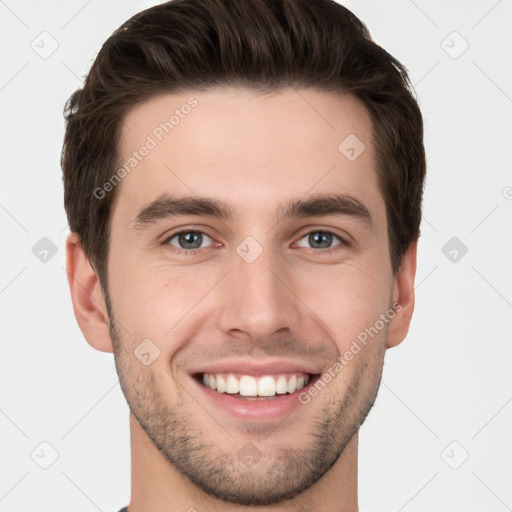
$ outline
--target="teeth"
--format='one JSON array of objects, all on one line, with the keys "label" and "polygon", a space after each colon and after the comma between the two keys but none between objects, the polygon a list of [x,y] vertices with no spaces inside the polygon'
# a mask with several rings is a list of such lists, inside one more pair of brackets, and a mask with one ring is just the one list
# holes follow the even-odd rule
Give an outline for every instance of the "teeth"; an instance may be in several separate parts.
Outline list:
[{"label": "teeth", "polygon": [[[226,392],[226,381],[222,375],[218,375],[216,378],[216,386],[217,391],[222,393]],[[210,386],[212,389],[216,389],[214,387]]]},{"label": "teeth", "polygon": [[[239,392],[239,382],[233,374],[232,376],[231,374],[227,376],[226,383],[226,393],[233,394],[235,394]],[[216,389],[214,386],[212,389]]]},{"label": "teeth", "polygon": [[285,376],[281,376],[277,379],[275,387],[277,395],[278,394],[283,394],[287,393],[288,389],[287,388],[287,380]]},{"label": "teeth", "polygon": [[257,385],[258,396],[274,396],[276,393],[276,385],[274,379],[270,376],[265,376],[260,378]]},{"label": "teeth", "polygon": [[240,395],[245,396],[258,396],[258,384],[255,378],[250,376],[245,376],[245,375],[240,378],[240,387],[239,391]]},{"label": "teeth", "polygon": [[292,375],[288,381],[287,388],[288,393],[293,393],[297,388],[297,379],[296,375]]},{"label": "teeth", "polygon": [[236,375],[232,373],[224,374],[204,373],[202,382],[207,387],[215,390],[220,393],[237,394],[247,397],[254,397],[258,396],[267,397],[271,397],[280,394],[292,393],[305,387],[309,382],[310,378],[309,374],[299,373],[275,375],[266,375],[258,378],[248,375]]}]

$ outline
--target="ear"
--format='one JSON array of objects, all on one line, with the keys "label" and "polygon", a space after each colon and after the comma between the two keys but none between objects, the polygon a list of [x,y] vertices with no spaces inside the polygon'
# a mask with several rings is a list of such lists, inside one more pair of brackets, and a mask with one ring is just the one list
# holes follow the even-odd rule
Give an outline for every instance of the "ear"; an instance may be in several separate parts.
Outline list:
[{"label": "ear", "polygon": [[103,294],[98,276],[91,266],[76,234],[72,233],[68,237],[66,243],[66,268],[75,317],[85,338],[90,345],[102,352],[113,352],[113,349],[108,326],[108,316]]},{"label": "ear", "polygon": [[403,256],[400,268],[394,279],[393,290],[393,303],[395,311],[395,316],[389,321],[388,338],[388,348],[394,347],[400,344],[405,338],[408,332],[414,308],[415,299],[414,284],[416,271],[417,251],[417,246],[418,240],[416,239]]}]

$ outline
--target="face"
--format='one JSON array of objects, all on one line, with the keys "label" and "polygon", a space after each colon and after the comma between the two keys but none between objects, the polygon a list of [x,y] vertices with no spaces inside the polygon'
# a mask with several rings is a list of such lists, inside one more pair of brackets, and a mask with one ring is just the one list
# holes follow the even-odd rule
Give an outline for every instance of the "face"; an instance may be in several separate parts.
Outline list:
[{"label": "face", "polygon": [[[131,110],[125,121],[121,137],[121,163],[137,160],[117,187],[110,229],[108,281],[113,349],[121,385],[133,415],[170,464],[208,494],[232,503],[262,505],[289,499],[316,483],[335,463],[367,415],[377,394],[393,309],[395,279],[391,272],[385,206],[377,178],[371,119],[363,106],[354,99],[312,90],[284,90],[274,94],[257,94],[245,89],[222,88],[158,96]],[[175,113],[171,128],[164,124]]]}]

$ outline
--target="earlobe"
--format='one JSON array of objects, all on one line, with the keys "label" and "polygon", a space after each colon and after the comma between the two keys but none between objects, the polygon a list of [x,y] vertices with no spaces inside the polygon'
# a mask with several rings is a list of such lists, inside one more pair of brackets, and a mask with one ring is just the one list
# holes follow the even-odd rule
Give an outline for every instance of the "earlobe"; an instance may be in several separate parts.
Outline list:
[{"label": "earlobe", "polygon": [[108,323],[108,316],[105,303],[98,276],[91,266],[76,234],[71,233],[66,242],[66,268],[75,317],[84,336],[88,343],[99,351],[108,352],[113,352]]},{"label": "earlobe", "polygon": [[397,346],[404,340],[408,332],[414,308],[415,299],[414,284],[416,271],[417,251],[417,246],[418,240],[416,239],[403,256],[400,268],[394,279],[393,294],[393,302],[395,311],[395,315],[389,324],[387,346],[390,348]]}]

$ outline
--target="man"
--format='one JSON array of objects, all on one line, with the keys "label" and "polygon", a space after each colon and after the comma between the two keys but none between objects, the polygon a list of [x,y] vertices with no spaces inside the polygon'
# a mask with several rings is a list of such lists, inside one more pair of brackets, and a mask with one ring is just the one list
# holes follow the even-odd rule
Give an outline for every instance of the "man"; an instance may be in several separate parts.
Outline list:
[{"label": "man", "polygon": [[425,171],[422,115],[412,95],[406,68],[372,41],[366,28],[348,9],[328,0],[176,0],[145,10],[124,23],[103,45],[82,88],[70,97],[62,158],[66,209],[71,230],[67,243],[67,268],[75,315],[86,340],[97,350],[113,353],[121,386],[130,408],[132,486],[128,512],[215,511],[357,511],[358,430],[373,405],[379,386],[385,352],[405,339],[413,311],[417,245]]}]

